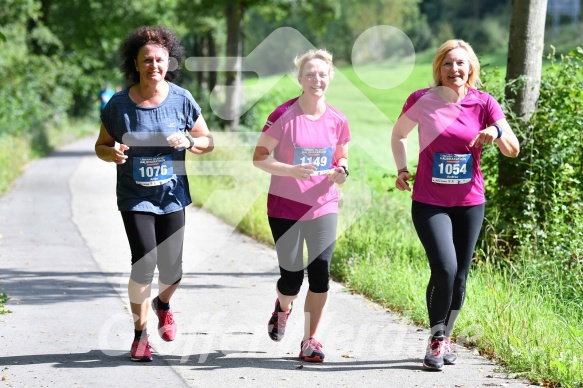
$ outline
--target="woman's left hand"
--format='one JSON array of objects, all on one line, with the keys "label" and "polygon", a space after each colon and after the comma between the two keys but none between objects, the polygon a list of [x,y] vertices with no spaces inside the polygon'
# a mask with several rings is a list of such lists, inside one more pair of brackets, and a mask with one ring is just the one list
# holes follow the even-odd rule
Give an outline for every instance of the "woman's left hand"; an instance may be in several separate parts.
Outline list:
[{"label": "woman's left hand", "polygon": [[178,132],[173,134],[166,138],[167,141],[170,146],[176,149],[182,149],[190,147],[190,143],[186,137],[183,132]]},{"label": "woman's left hand", "polygon": [[328,180],[329,180],[339,185],[340,185],[344,184],[346,180],[346,176],[345,171],[343,168],[339,167],[335,167],[335,168],[330,170],[328,174]]},{"label": "woman's left hand", "polygon": [[498,133],[496,127],[490,126],[480,131],[472,140],[469,145],[471,147],[479,145],[484,145],[484,144],[488,145],[493,144],[497,137]]}]

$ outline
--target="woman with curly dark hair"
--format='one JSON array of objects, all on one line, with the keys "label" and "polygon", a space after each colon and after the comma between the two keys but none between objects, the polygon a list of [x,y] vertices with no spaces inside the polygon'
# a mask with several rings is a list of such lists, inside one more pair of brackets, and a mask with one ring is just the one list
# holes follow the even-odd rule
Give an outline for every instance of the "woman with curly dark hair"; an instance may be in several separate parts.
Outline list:
[{"label": "woman with curly dark hair", "polygon": [[122,44],[120,51],[122,62],[121,69],[129,86],[111,98],[102,113],[100,133],[95,145],[96,154],[101,160],[117,163],[117,204],[122,217],[130,247],[132,268],[128,288],[130,303],[134,321],[135,335],[131,348],[131,361],[153,361],[146,331],[151,285],[156,267],[159,271],[159,294],[150,303],[158,318],[158,330],[162,340],[171,341],[176,337],[177,328],[169,303],[182,278],[182,258],[185,218],[185,207],[191,203],[188,181],[184,166],[186,150],[198,155],[209,152],[214,148],[212,138],[199,106],[190,92],[170,82],[178,76],[184,50],[174,32],[164,27],[144,27],[137,28]]}]

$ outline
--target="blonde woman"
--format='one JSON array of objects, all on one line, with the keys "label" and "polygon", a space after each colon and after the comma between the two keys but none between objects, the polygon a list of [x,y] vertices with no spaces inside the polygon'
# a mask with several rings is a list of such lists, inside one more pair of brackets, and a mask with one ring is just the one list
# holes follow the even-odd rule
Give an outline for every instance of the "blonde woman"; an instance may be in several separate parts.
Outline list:
[{"label": "blonde woman", "polygon": [[407,181],[412,178],[407,166],[407,136],[414,127],[418,126],[420,151],[412,196],[412,219],[418,235],[428,258],[431,274],[426,293],[426,300],[431,330],[423,365],[425,369],[440,370],[444,364],[453,364],[456,360],[451,335],[456,318],[462,307],[465,298],[466,282],[475,247],[484,217],[484,181],[480,167],[480,157],[483,146],[496,143],[503,155],[515,158],[519,152],[519,142],[511,129],[499,104],[492,96],[477,89],[480,85],[479,71],[480,67],[477,57],[469,44],[461,40],[449,40],[438,49],[433,60],[434,87],[416,91],[410,95],[392,132],[392,149],[398,172],[396,187],[400,190],[411,190]]},{"label": "blonde woman", "polygon": [[323,362],[325,356],[320,342],[315,339],[329,296],[330,264],[335,243],[338,214],[338,193],[334,183],[343,185],[348,175],[348,145],[350,134],[347,119],[343,114],[325,102],[325,94],[334,74],[331,54],[324,50],[311,50],[294,60],[302,90],[301,95],[277,107],[269,117],[257,144],[254,155],[254,165],[271,174],[271,182],[268,195],[267,210],[269,222],[276,247],[280,269],[280,277],[277,282],[275,308],[268,323],[268,334],[273,341],[279,341],[284,337],[287,321],[292,311],[293,302],[298,296],[304,277],[303,245],[305,241],[308,250],[307,269],[309,287],[304,306],[305,318],[304,335],[300,345],[300,359],[309,362]]}]

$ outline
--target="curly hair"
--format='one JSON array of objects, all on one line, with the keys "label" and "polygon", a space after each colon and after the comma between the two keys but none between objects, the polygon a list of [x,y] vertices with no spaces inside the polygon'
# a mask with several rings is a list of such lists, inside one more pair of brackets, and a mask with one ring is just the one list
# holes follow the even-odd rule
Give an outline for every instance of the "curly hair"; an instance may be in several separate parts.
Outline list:
[{"label": "curly hair", "polygon": [[120,46],[119,52],[122,63],[120,69],[129,84],[139,83],[140,78],[139,73],[136,69],[134,61],[137,57],[140,49],[147,44],[153,44],[162,47],[168,51],[169,55],[169,68],[165,76],[166,80],[171,81],[175,79],[179,76],[182,62],[184,58],[184,48],[181,44],[179,39],[173,31],[165,27],[161,26],[154,27],[150,26],[143,26],[138,28],[129,35]]}]

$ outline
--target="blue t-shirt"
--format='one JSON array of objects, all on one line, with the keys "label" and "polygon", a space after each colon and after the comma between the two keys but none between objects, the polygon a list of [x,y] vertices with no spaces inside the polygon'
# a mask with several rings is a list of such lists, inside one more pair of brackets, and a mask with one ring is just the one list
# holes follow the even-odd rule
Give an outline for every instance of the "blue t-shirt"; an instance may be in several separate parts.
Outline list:
[{"label": "blue t-shirt", "polygon": [[125,152],[128,157],[126,163],[117,166],[117,184],[116,188],[118,209],[122,211],[136,211],[166,214],[181,210],[192,202],[184,164],[186,150],[176,150],[168,145],[165,139],[173,133],[188,131],[193,127],[202,111],[189,91],[169,82],[169,94],[162,103],[153,107],[142,107],[133,102],[129,96],[129,88],[117,93],[112,97],[101,115],[101,120],[107,131],[117,142],[131,147]]}]

